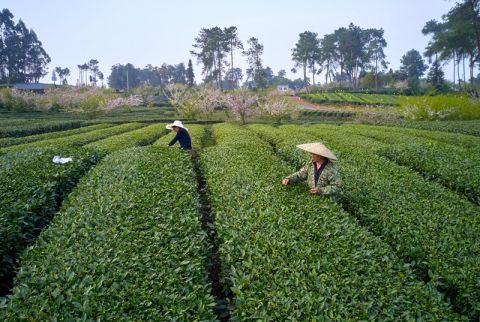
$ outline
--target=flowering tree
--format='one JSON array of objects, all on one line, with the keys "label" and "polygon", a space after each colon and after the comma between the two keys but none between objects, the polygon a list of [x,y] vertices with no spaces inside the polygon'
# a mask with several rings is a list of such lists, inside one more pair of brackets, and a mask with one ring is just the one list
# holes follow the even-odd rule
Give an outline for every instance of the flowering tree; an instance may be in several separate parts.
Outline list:
[{"label": "flowering tree", "polygon": [[209,117],[215,108],[222,106],[223,99],[222,94],[219,90],[207,86],[193,87],[189,87],[182,84],[168,84],[165,89],[165,95],[168,96],[177,113],[182,117],[194,119],[200,116]]},{"label": "flowering tree", "polygon": [[92,87],[74,88],[76,87],[66,87],[62,88],[50,88],[42,95],[27,91],[23,91],[7,89],[2,90],[0,97],[0,104],[6,108],[12,110],[62,110],[80,113],[92,118],[101,113],[110,111],[120,107],[131,107],[143,105],[143,98],[139,95],[133,95],[129,97],[123,98],[109,90]]},{"label": "flowering tree", "polygon": [[198,102],[199,106],[197,107],[200,109],[202,114],[208,117],[212,114],[214,110],[224,108],[224,94],[218,89],[214,88],[210,86],[200,86],[195,89],[199,99]]},{"label": "flowering tree", "polygon": [[246,117],[253,116],[257,112],[255,108],[258,102],[258,97],[249,93],[247,89],[240,89],[225,95],[224,100],[225,104],[229,111],[243,124],[245,124]]},{"label": "flowering tree", "polygon": [[127,108],[136,107],[144,105],[144,101],[142,96],[140,95],[131,95],[128,97],[120,97],[113,99],[109,100],[107,104],[106,105],[106,110],[113,110],[119,108]]},{"label": "flowering tree", "polygon": [[200,113],[199,104],[200,99],[196,92],[196,90],[188,88],[187,86],[180,84],[168,84],[165,88],[164,92],[169,99],[171,103],[174,107],[178,115],[187,118],[193,119],[197,117]]},{"label": "flowering tree", "polygon": [[266,97],[261,101],[260,106],[260,110],[261,114],[269,118],[278,123],[285,119],[289,117],[296,116],[297,112],[296,106],[292,100],[287,96],[277,92],[278,91],[273,91],[268,93]]}]

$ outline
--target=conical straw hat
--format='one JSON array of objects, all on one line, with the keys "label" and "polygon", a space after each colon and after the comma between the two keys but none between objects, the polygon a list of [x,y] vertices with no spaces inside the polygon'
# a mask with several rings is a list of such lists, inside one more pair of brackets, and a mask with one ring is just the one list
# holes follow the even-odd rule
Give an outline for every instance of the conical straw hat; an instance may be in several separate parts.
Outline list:
[{"label": "conical straw hat", "polygon": [[317,143],[310,143],[297,145],[297,148],[301,149],[305,151],[325,157],[329,159],[336,160],[338,159],[336,157],[324,144],[316,142]]}]

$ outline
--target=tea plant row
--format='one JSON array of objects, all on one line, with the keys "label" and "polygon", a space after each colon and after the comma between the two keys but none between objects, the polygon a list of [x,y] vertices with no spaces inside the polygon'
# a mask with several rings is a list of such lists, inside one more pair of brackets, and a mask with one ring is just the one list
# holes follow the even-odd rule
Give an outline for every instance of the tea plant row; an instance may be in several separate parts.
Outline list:
[{"label": "tea plant row", "polygon": [[[97,160],[96,154],[82,149],[68,149],[55,150],[43,148],[37,148],[22,152],[14,153],[0,157],[0,241],[0,257],[1,261],[0,272],[0,278],[4,284],[12,276],[14,267],[18,256],[40,231],[51,219],[65,196],[70,192],[80,178]],[[64,165],[52,164],[52,156],[59,152],[72,157],[74,161]]]},{"label": "tea plant row", "polygon": [[357,93],[337,92],[339,93],[324,93],[304,94],[300,94],[301,98],[313,103],[322,104],[343,104],[354,105],[387,106],[398,105],[397,98],[391,95],[369,94]]},{"label": "tea plant row", "polygon": [[209,192],[216,219],[215,223],[219,241],[222,264],[222,280],[233,292],[233,299],[230,304],[233,320],[257,319],[262,320],[383,320],[414,319],[437,320],[462,319],[450,311],[437,292],[417,280],[411,271],[382,240],[371,234],[329,199],[308,195],[306,187],[297,186],[285,187],[280,186],[280,179],[295,169],[275,156],[270,146],[248,131],[232,125],[214,125],[213,132],[217,145],[204,150],[201,155]]},{"label": "tea plant row", "polygon": [[80,121],[34,121],[27,124],[21,124],[10,126],[6,125],[0,126],[0,138],[9,137],[18,137],[49,132],[66,130],[80,127],[83,123]]},{"label": "tea plant row", "polygon": [[356,217],[364,225],[389,244],[404,261],[416,272],[417,276],[433,285],[446,294],[459,312],[473,317],[478,316],[480,293],[476,285],[480,275],[480,261],[478,256],[473,255],[480,251],[478,239],[480,232],[479,208],[446,189],[435,183],[427,181],[407,168],[399,166],[376,154],[379,143],[361,136],[343,133],[329,126],[317,126],[301,129],[297,127],[287,126],[277,129],[253,125],[253,130],[276,145],[280,154],[298,167],[305,161],[305,157],[295,148],[295,144],[318,140],[325,142],[340,156],[340,166],[343,182],[341,199],[344,208]]},{"label": "tea plant row", "polygon": [[205,274],[206,256],[207,252],[206,235],[201,228],[198,216],[196,188],[189,158],[179,149],[151,147],[126,149],[109,155],[84,178],[67,200],[48,228],[40,235],[35,244],[22,258],[22,268],[17,277],[17,285],[12,294],[0,310],[0,317],[5,321],[34,320],[156,320],[160,317],[166,320],[214,320],[213,309],[214,303]]}]

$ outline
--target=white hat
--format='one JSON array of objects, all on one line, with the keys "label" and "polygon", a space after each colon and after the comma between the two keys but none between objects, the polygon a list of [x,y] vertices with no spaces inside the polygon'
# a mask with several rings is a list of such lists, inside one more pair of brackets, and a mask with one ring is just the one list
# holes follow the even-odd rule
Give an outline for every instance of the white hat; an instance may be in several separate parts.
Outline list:
[{"label": "white hat", "polygon": [[173,123],[169,124],[166,125],[166,129],[167,129],[171,130],[173,126],[174,127],[185,128],[182,122],[183,121],[175,120]]},{"label": "white hat", "polygon": [[296,147],[305,151],[325,157],[329,159],[336,160],[338,159],[336,157],[324,144],[316,142],[318,143],[310,143],[298,145]]}]

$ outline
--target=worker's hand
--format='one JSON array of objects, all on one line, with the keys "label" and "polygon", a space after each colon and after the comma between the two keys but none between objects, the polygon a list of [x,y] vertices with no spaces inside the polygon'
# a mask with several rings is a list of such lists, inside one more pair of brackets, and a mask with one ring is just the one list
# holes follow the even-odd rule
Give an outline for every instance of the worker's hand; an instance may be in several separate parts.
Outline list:
[{"label": "worker's hand", "polygon": [[289,182],[289,179],[283,179],[282,181],[282,185],[287,186]]},{"label": "worker's hand", "polygon": [[319,192],[318,188],[311,188],[310,191],[311,194],[318,194]]}]

